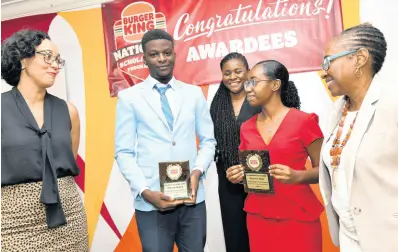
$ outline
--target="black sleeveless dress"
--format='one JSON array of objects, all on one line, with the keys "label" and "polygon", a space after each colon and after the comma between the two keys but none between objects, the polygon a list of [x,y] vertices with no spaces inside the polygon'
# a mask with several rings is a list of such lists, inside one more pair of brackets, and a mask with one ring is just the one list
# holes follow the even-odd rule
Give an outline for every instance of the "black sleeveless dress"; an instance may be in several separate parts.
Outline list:
[{"label": "black sleeveless dress", "polygon": [[87,221],[82,201],[73,177],[78,175],[79,171],[72,151],[71,128],[71,122],[67,105],[65,101],[47,93],[44,100],[44,123],[42,128],[39,127],[22,95],[15,86],[11,91],[3,93],[1,99],[1,184],[2,188],[1,193],[2,251],[88,251]]}]

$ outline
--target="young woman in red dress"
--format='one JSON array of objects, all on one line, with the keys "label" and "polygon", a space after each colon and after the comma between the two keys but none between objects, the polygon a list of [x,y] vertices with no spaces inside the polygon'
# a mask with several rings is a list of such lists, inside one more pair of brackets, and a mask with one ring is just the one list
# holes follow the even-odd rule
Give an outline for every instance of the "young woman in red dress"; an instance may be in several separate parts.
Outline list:
[{"label": "young woman in red dress", "polygon": [[[300,101],[297,90],[293,82],[289,80],[288,71],[284,65],[274,60],[268,60],[257,63],[249,73],[245,86],[248,101],[253,106],[262,106],[262,112],[242,124],[240,150],[269,150],[271,160],[270,173],[274,180],[275,194],[248,193],[244,209],[247,213],[247,222],[251,252],[322,252],[322,230],[319,217],[323,210],[323,207],[308,184],[318,183],[318,166],[323,136],[318,124],[318,116],[300,111]],[[233,183],[240,183],[243,178],[243,166],[234,166],[227,170],[227,178]],[[313,169],[308,170],[304,167],[309,156],[310,157]]]}]

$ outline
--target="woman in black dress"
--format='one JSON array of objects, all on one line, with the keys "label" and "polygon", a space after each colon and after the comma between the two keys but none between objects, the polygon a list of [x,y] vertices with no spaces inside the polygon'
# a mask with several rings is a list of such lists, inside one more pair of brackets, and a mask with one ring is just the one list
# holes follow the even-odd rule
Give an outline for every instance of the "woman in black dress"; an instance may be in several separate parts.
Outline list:
[{"label": "woman in black dress", "polygon": [[241,124],[261,111],[259,109],[251,107],[246,98],[243,84],[247,77],[246,76],[249,69],[246,58],[241,54],[234,52],[225,56],[220,63],[222,74],[222,80],[212,102],[210,110],[214,124],[215,136],[217,143],[216,163],[219,181],[219,196],[226,248],[227,252],[245,252],[250,251],[246,223],[246,214],[243,210],[246,195],[242,184],[232,184],[226,177],[226,170],[231,167],[239,164],[238,153],[238,149],[240,141],[240,128]]}]

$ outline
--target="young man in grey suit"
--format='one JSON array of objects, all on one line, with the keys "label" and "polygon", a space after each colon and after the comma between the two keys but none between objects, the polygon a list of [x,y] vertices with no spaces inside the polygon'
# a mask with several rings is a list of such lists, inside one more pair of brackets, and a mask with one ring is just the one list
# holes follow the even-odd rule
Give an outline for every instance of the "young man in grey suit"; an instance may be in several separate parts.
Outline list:
[{"label": "young man in grey suit", "polygon": [[[189,85],[175,79],[173,75],[175,61],[174,40],[166,31],[156,29],[147,32],[142,39],[142,45],[144,53],[143,59],[151,74],[143,82],[118,93],[115,146],[115,157],[121,172],[129,183],[134,198],[135,212],[139,234],[144,252],[172,252],[175,241],[180,252],[199,252],[204,250],[206,239],[206,208],[204,200],[204,190],[202,180],[214,157],[216,142],[214,136],[213,125],[204,95],[199,87],[193,85]],[[189,160],[191,188],[192,197],[188,200],[174,200],[160,192],[159,169],[159,162],[182,161]],[[198,152],[196,146],[196,136],[200,141]]]}]

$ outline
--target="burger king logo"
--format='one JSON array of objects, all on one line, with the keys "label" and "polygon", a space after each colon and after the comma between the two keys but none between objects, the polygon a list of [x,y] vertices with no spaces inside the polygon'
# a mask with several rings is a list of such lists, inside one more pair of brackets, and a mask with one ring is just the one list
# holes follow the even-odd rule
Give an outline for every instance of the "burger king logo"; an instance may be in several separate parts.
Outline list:
[{"label": "burger king logo", "polygon": [[149,3],[141,1],[132,3],[126,6],[121,13],[121,19],[117,28],[120,32],[120,27],[123,37],[123,39],[127,42],[133,43],[140,42],[142,37],[147,31],[155,29],[161,29],[166,30],[166,22],[165,15],[160,12],[156,12],[154,6]]},{"label": "burger king logo", "polygon": [[249,154],[246,159],[247,166],[253,171],[259,171],[261,169],[262,165],[262,161],[261,157],[257,154]]},{"label": "burger king logo", "polygon": [[[148,70],[143,60],[143,52],[141,42],[142,37],[147,31],[155,29],[162,29],[166,31],[166,22],[165,15],[159,12],[155,12],[154,6],[146,2],[141,1],[128,4],[121,12],[121,19],[116,21],[113,26],[115,45],[116,50],[112,52],[113,59],[121,73],[114,72],[114,75],[126,80],[132,78],[133,81],[142,81],[148,76]],[[114,90],[127,88],[131,84],[126,81],[113,82]]]},{"label": "burger king logo", "polygon": [[182,173],[182,167],[178,164],[172,164],[168,166],[166,170],[167,176],[172,180],[177,180],[181,177]]}]

